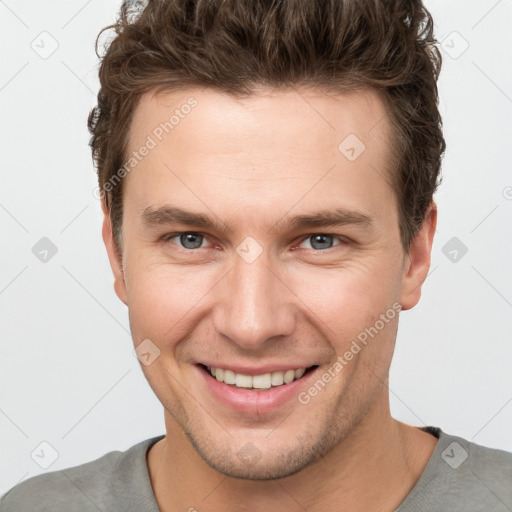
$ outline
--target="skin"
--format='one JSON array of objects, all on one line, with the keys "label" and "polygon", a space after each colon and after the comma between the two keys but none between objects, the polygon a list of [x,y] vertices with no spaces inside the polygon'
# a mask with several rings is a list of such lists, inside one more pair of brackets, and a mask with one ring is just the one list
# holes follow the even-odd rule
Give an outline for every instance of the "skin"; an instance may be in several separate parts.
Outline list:
[{"label": "skin", "polygon": [[[388,374],[400,315],[396,315],[306,406],[294,398],[272,413],[242,413],[221,405],[206,388],[195,364],[204,360],[253,366],[287,361],[298,366],[317,364],[320,377],[350,348],[351,342],[397,302],[406,311],[417,304],[428,271],[437,212],[433,203],[407,253],[401,246],[395,193],[390,186],[391,133],[383,101],[373,88],[334,96],[306,89],[264,90],[242,100],[207,89],[189,89],[184,91],[143,96],[135,111],[130,130],[128,153],[139,148],[158,125],[192,96],[199,102],[124,179],[124,209],[121,256],[116,250],[105,203],[103,236],[115,278],[115,292],[128,307],[135,347],[147,338],[159,348],[160,355],[142,370],[165,410],[166,437],[152,447],[147,457],[151,482],[160,510],[236,511],[305,510],[311,511],[392,511],[403,501],[421,475],[438,441],[433,436],[390,417]],[[293,215],[340,207],[367,215],[372,223],[310,229],[284,229],[284,221]],[[141,218],[144,210],[169,205],[202,213],[223,223],[230,229],[206,231],[186,224],[147,226]],[[349,161],[337,148],[349,133],[357,135],[367,148],[355,161]],[[256,240],[263,253],[249,264],[235,250],[248,235]],[[178,237],[163,239],[165,235],[189,232],[203,234],[199,248],[188,249]],[[260,457],[252,465],[236,454],[250,442]],[[323,247],[310,238],[318,234],[329,235]]]}]

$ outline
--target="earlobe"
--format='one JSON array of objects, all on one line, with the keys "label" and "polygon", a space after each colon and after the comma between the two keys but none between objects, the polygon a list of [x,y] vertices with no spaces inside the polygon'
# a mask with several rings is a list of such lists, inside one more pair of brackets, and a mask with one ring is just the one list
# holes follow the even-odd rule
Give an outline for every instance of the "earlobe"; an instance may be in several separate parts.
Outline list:
[{"label": "earlobe", "polygon": [[430,266],[431,252],[437,221],[437,209],[435,203],[432,203],[427,211],[423,224],[411,243],[408,254],[405,259],[404,272],[402,280],[402,287],[401,304],[403,310],[411,309],[418,303],[421,296],[421,288],[428,274]]},{"label": "earlobe", "polygon": [[105,199],[102,199],[103,222],[102,229],[102,236],[107,252],[114,279],[114,290],[121,301],[125,304],[127,304],[127,300],[126,287],[122,263],[122,258],[118,251],[113,234],[110,213],[107,205]]}]

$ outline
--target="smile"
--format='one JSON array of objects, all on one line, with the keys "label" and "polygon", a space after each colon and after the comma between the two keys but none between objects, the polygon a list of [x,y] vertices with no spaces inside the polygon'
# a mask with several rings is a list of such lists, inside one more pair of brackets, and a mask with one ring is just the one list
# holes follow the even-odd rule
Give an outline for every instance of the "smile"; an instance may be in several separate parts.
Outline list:
[{"label": "smile", "polygon": [[274,387],[278,387],[289,383],[301,378],[309,368],[302,368],[271,372],[253,376],[235,372],[231,370],[206,366],[206,368],[217,381],[240,388],[265,390]]},{"label": "smile", "polygon": [[196,367],[209,395],[217,402],[227,408],[244,414],[260,416],[262,414],[280,410],[286,404],[295,402],[299,392],[316,376],[318,365],[306,367],[293,368],[275,365],[257,368],[242,367],[234,368],[220,368],[211,364],[198,363]]}]

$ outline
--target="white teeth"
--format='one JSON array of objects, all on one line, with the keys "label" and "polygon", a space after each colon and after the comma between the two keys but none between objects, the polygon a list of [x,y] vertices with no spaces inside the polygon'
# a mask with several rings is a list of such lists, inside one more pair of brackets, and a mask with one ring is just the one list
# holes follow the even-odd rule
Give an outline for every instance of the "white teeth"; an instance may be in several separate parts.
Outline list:
[{"label": "white teeth", "polygon": [[305,370],[306,369],[303,368],[295,370],[295,378],[297,379],[301,377],[302,377],[305,372]]},{"label": "white teeth", "polygon": [[268,389],[290,383],[294,380],[302,377],[307,369],[301,368],[295,370],[279,371],[259,375],[251,376],[234,372],[232,370],[210,367],[206,367],[216,380],[241,388]]},{"label": "white teeth", "polygon": [[231,384],[231,385],[235,384],[236,379],[235,378],[235,374],[233,371],[229,370],[224,370],[224,382],[227,384]]},{"label": "white teeth", "polygon": [[276,371],[278,372],[273,372],[271,375],[271,382],[272,386],[278,386],[283,384],[284,382],[284,372],[282,371]]},{"label": "white teeth", "polygon": [[238,387],[251,388],[253,385],[253,378],[254,377],[236,373],[235,376],[235,385]]},{"label": "white teeth", "polygon": [[253,376],[252,381],[253,379],[252,387],[256,388],[257,389],[269,389],[271,386],[271,373],[267,373],[262,375]]},{"label": "white teeth", "polygon": [[284,373],[284,382],[285,384],[289,383],[293,381],[295,377],[295,371],[293,370],[289,370]]}]

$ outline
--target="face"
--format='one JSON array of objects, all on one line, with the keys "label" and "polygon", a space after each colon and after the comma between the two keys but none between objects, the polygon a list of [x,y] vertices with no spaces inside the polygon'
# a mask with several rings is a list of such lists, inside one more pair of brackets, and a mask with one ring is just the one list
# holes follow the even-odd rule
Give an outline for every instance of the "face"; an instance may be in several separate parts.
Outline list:
[{"label": "face", "polygon": [[[229,476],[257,479],[276,478],[293,474],[332,450],[375,408],[387,376],[395,341],[399,309],[414,307],[427,272],[436,211],[432,213],[406,255],[401,246],[395,193],[391,187],[391,134],[383,102],[373,89],[335,96],[304,90],[268,90],[240,100],[212,90],[190,90],[143,97],[134,114],[129,139],[129,156],[138,151],[137,163],[125,178],[122,235],[122,262],[116,254],[107,214],[103,233],[114,273],[116,293],[128,307],[134,344],[148,354],[142,370],[165,409],[167,427],[183,431],[199,455],[212,467]],[[177,111],[171,126],[164,124]]]}]

